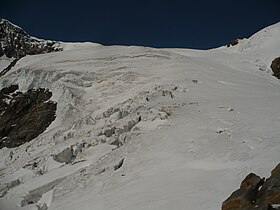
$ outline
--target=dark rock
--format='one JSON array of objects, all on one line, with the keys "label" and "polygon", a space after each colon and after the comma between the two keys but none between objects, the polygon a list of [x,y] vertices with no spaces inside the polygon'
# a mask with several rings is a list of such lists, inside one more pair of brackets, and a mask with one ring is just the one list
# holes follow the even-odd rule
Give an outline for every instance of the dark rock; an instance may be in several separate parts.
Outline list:
[{"label": "dark rock", "polygon": [[0,92],[3,94],[8,94],[13,93],[19,88],[18,85],[11,85],[10,87],[6,87],[1,89]]},{"label": "dark rock", "polygon": [[255,174],[254,173],[250,173],[250,174],[246,176],[244,180],[241,182],[240,189],[245,188],[247,188],[253,186],[257,184],[261,181],[261,178]]},{"label": "dark rock", "polygon": [[271,204],[280,204],[280,177],[279,175],[277,176],[272,176],[266,180],[266,181],[263,185],[258,195],[258,199],[260,203]]},{"label": "dark rock", "polygon": [[257,198],[259,187],[263,184],[264,180],[265,179],[260,179],[259,182],[256,182],[257,178],[253,175],[249,174],[245,179],[242,183],[244,183],[240,185],[243,187],[239,189],[232,193],[230,197],[223,202],[222,206],[222,210],[236,210],[253,209],[255,206]]},{"label": "dark rock", "polygon": [[271,172],[271,177],[279,177],[280,175],[280,162]]},{"label": "dark rock", "polygon": [[14,93],[18,87],[17,85],[6,88],[3,88],[0,92],[0,149],[4,147],[13,148],[30,141],[35,138],[40,134],[44,132],[45,130],[56,117],[55,112],[56,112],[57,104],[54,102],[49,100],[53,94],[48,90],[42,88],[35,90],[29,90],[25,93],[18,92]]},{"label": "dark rock", "polygon": [[229,47],[237,45],[239,43],[239,39],[237,38],[232,40],[227,44],[227,47]]},{"label": "dark rock", "polygon": [[252,209],[254,206],[252,202],[252,199],[255,199],[255,191],[250,188],[248,189],[242,188],[244,189],[239,189],[232,193],[230,197],[222,203],[222,210],[239,210],[248,209]]},{"label": "dark rock", "polygon": [[243,180],[239,189],[233,193],[228,199],[223,202],[222,206],[222,210],[246,210],[244,209],[253,210],[277,210],[280,203],[280,163],[272,171],[270,177],[266,180],[261,178],[255,174],[251,173]]},{"label": "dark rock", "polygon": [[62,48],[56,46],[58,42],[52,41],[47,41],[34,38],[28,35],[24,30],[19,27],[16,26],[8,21],[4,19],[0,19],[0,56],[6,55],[7,57],[12,58],[12,57],[16,58],[20,58],[26,55],[30,55],[46,53],[58,51],[62,51]]},{"label": "dark rock", "polygon": [[260,204],[262,205],[257,205],[252,209],[255,210],[273,210],[274,208],[269,204]]},{"label": "dark rock", "polygon": [[280,57],[276,58],[272,61],[271,66],[270,66],[273,72],[273,75],[279,79],[280,79]]}]

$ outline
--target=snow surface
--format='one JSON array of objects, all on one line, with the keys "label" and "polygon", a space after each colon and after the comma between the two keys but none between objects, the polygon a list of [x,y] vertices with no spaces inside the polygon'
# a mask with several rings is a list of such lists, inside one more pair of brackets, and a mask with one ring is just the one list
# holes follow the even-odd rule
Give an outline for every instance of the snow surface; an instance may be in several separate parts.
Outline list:
[{"label": "snow surface", "polygon": [[[0,88],[17,83],[22,91],[32,88],[49,88],[53,93],[52,100],[58,102],[57,118],[44,133],[32,141],[14,149],[4,148],[0,150],[0,185],[19,179],[22,183],[8,190],[6,194],[0,198],[0,209],[6,210],[19,209],[37,209],[43,205],[52,210],[76,209],[115,210],[125,209],[130,210],[198,209],[210,210],[219,209],[222,203],[240,183],[248,173],[254,172],[261,176],[269,176],[271,170],[279,163],[280,109],[280,81],[271,75],[270,64],[273,59],[280,56],[280,24],[278,23],[259,32],[250,38],[231,48],[224,47],[205,51],[185,49],[156,49],[145,47],[105,46],[87,43],[64,43],[65,51],[23,57],[10,72],[0,79]],[[55,162],[53,156],[70,147],[75,148],[76,159],[69,164]],[[109,145],[116,139],[110,133],[112,126],[123,133],[117,138],[122,142],[121,146]],[[37,166],[31,167],[35,161]]]},{"label": "snow surface", "polygon": [[0,74],[7,66],[8,68],[9,64],[14,60],[11,58],[9,58],[4,55],[5,56],[0,57]]}]

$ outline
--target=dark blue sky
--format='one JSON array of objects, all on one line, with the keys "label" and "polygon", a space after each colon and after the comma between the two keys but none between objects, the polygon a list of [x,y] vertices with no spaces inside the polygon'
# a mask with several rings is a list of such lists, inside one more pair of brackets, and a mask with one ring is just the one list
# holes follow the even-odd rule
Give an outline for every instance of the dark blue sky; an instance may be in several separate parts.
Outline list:
[{"label": "dark blue sky", "polygon": [[41,38],[68,41],[91,41],[107,45],[117,44],[124,45],[138,45],[158,47],[177,47],[205,49],[219,46],[225,44],[232,39],[238,37],[247,37],[264,27],[280,21],[280,0],[190,0],[140,0],[73,0],[1,0],[0,9],[0,17],[5,18],[20,26],[31,35]]}]

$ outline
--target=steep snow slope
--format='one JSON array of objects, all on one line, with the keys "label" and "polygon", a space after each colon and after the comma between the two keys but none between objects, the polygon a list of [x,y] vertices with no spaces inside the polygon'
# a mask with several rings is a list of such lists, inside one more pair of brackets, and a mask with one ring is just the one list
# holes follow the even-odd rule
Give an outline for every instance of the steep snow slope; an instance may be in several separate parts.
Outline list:
[{"label": "steep snow slope", "polygon": [[[0,87],[18,83],[22,91],[32,88],[48,88],[54,93],[52,99],[58,102],[57,118],[45,132],[32,141],[14,149],[1,148],[0,177],[1,188],[0,209],[35,209],[47,207],[54,210],[71,209],[138,209],[214,209],[219,209],[222,202],[250,171],[266,177],[269,172],[279,161],[280,112],[279,108],[280,96],[280,82],[268,73],[271,60],[280,55],[280,46],[279,41],[280,25],[276,24],[267,28],[232,48],[221,48],[205,51],[177,49],[156,49],[144,47],[104,46],[93,44],[64,44],[65,51],[41,55],[26,56],[17,63],[10,72],[0,79]],[[259,71],[259,64],[265,64],[265,71]],[[62,163],[70,159],[70,163]]]},{"label": "steep snow slope", "polygon": [[[271,73],[270,65],[272,60],[276,57],[279,57],[280,35],[280,22],[263,29],[249,38],[240,40],[238,45],[232,46],[228,48],[225,46],[215,49],[211,50],[211,52],[217,55],[221,62],[228,62],[229,65],[236,65],[236,62],[243,62],[244,64],[248,63],[250,69],[254,64],[258,70],[270,72]],[[200,56],[203,55],[209,55],[208,51],[201,51],[185,49],[166,49],[166,50],[179,53],[180,54],[193,56],[194,55]],[[232,58],[225,59],[224,56],[230,57]],[[234,54],[234,56],[231,55]]]}]

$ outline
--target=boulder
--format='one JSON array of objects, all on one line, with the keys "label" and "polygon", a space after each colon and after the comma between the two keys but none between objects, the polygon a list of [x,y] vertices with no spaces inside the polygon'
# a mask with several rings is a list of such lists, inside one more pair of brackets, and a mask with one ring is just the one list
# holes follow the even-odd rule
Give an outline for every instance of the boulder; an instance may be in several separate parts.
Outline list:
[{"label": "boulder", "polygon": [[254,173],[250,173],[250,174],[246,176],[244,180],[241,182],[240,189],[247,188],[253,186],[257,184],[261,181],[261,178],[255,174]]},{"label": "boulder", "polygon": [[280,79],[280,57],[276,58],[272,61],[271,66],[270,66],[273,72],[273,75],[279,79]]}]

